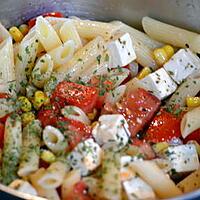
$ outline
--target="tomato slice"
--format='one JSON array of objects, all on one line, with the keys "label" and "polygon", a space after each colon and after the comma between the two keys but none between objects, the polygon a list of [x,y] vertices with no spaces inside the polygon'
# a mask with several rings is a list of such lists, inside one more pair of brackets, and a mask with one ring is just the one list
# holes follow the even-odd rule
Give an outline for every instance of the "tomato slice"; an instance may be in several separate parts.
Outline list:
[{"label": "tomato slice", "polygon": [[[42,14],[43,17],[56,17],[61,18],[65,16],[60,12],[49,12],[47,13]],[[31,28],[35,25],[36,21],[36,17],[31,19],[28,21],[28,25],[30,29]]]},{"label": "tomato slice", "polygon": [[166,141],[167,142],[171,140],[173,138],[177,138],[181,136],[180,127],[181,120],[181,116],[177,116],[164,110],[165,109],[161,109],[159,113],[155,116],[150,125],[147,131],[145,139],[148,141],[154,142],[154,143]]},{"label": "tomato slice", "polygon": [[[160,104],[160,100],[159,100],[154,96],[145,90],[140,88],[131,92],[126,96],[122,98],[122,100],[117,103],[115,107],[110,110],[108,110],[108,112],[115,113],[119,113],[123,115],[127,121],[129,125],[129,129],[133,138],[134,138],[136,134],[144,128],[146,124],[148,124],[151,120],[156,112],[159,108]],[[105,110],[111,108],[106,108],[106,105],[104,106]]]},{"label": "tomato slice", "polygon": [[57,85],[52,95],[51,100],[52,102],[56,102],[64,106],[64,104],[67,104],[76,106],[80,108],[85,112],[88,113],[88,112],[92,112],[95,107],[98,96],[98,91],[95,87],[85,86],[80,84],[64,81],[63,81]]},{"label": "tomato slice", "polygon": [[69,150],[75,149],[73,148],[77,146],[76,145],[82,141],[83,141],[88,138],[91,137],[91,127],[86,125],[81,122],[64,117],[59,117],[59,119],[57,123],[57,127],[62,131],[64,132],[65,131],[69,146]]},{"label": "tomato slice", "polygon": [[186,143],[191,140],[195,140],[196,141],[200,144],[200,129],[197,129],[197,130],[193,132],[184,139],[184,143]]},{"label": "tomato slice", "polygon": [[0,123],[0,149],[4,148],[3,147],[4,141],[4,124]]}]

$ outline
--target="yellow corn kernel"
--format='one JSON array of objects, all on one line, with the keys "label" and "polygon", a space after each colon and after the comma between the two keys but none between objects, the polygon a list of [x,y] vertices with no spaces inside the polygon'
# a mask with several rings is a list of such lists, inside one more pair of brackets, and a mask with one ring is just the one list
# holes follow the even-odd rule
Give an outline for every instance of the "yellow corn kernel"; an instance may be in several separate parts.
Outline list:
[{"label": "yellow corn kernel", "polygon": [[91,126],[93,129],[98,123],[98,121],[96,121],[92,123]]},{"label": "yellow corn kernel", "polygon": [[18,98],[19,106],[20,104],[20,109],[25,112],[27,112],[31,111],[32,107],[32,105],[28,98],[25,97],[25,96],[21,96]]},{"label": "yellow corn kernel", "polygon": [[164,65],[168,60],[168,56],[166,52],[163,48],[157,48],[159,49],[155,49],[153,52],[154,58],[157,64],[160,66]]},{"label": "yellow corn kernel", "polygon": [[165,45],[163,48],[165,51],[168,57],[168,61],[174,54],[174,48],[170,45]]},{"label": "yellow corn kernel", "polygon": [[160,142],[155,144],[154,143],[153,148],[156,153],[159,153],[163,151],[170,146],[169,145],[167,142]]},{"label": "yellow corn kernel", "polygon": [[200,97],[187,97],[186,100],[186,105],[189,107],[196,107],[200,106]]},{"label": "yellow corn kernel", "polygon": [[44,103],[45,101],[46,96],[44,92],[40,91],[36,91],[34,95],[34,98],[33,102],[34,108],[38,110]]},{"label": "yellow corn kernel", "polygon": [[55,156],[51,151],[47,150],[43,150],[40,156],[42,160],[48,163],[52,163],[55,162],[56,158]]},{"label": "yellow corn kernel", "polygon": [[45,95],[45,97],[43,105],[47,106],[48,105],[50,104],[50,98],[49,97]]},{"label": "yellow corn kernel", "polygon": [[95,109],[94,108],[92,113],[88,113],[87,115],[90,120],[94,120],[97,114],[97,110]]},{"label": "yellow corn kernel", "polygon": [[148,67],[144,67],[146,68],[143,68],[137,76],[138,79],[142,79],[148,75],[152,72],[150,68]]},{"label": "yellow corn kernel", "polygon": [[14,42],[20,42],[23,38],[24,37],[20,30],[16,27],[14,26],[15,27],[11,27],[9,30],[9,32],[14,40],[16,41]]},{"label": "yellow corn kernel", "polygon": [[21,116],[23,126],[25,126],[29,123],[35,119],[35,115],[31,112],[25,112],[27,113],[23,113]]},{"label": "yellow corn kernel", "polygon": [[26,24],[21,24],[19,27],[19,29],[24,36],[27,34],[29,30],[29,26]]}]

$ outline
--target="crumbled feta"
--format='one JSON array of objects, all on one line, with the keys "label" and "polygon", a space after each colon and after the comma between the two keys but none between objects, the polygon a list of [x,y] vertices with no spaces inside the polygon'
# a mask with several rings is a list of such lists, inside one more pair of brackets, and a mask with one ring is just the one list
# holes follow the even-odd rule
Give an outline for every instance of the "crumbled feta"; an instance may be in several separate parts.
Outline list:
[{"label": "crumbled feta", "polygon": [[112,41],[108,44],[108,49],[110,53],[110,66],[113,68],[124,66],[128,65],[130,63],[134,60],[136,59],[136,55],[134,49],[131,37],[130,37],[129,33],[125,33],[116,39]]},{"label": "crumbled feta", "polygon": [[151,187],[145,182],[140,178],[139,177],[135,177],[131,179],[124,182],[123,181],[123,186],[127,195],[128,199],[129,200],[147,199],[155,199],[155,194]]},{"label": "crumbled feta", "polygon": [[164,99],[170,95],[176,90],[177,86],[175,82],[174,82],[163,68],[161,68],[159,69],[153,73],[150,74],[144,78],[139,82],[143,85],[144,85],[144,88],[153,93],[157,98],[161,100]]},{"label": "crumbled feta", "polygon": [[89,172],[94,170],[101,164],[102,152],[102,151],[98,144],[92,139],[88,139],[78,144],[76,147],[67,157],[70,164],[73,169],[78,169],[80,170],[82,175],[84,176],[89,174]]},{"label": "crumbled feta", "polygon": [[130,135],[130,133],[128,129],[128,125],[123,115],[119,114],[114,114],[110,115],[104,115],[100,116],[99,121],[92,131],[92,134],[98,144],[101,145],[103,149],[113,148],[113,150],[117,151],[122,148],[128,143]]},{"label": "crumbled feta", "polygon": [[171,163],[171,165],[172,169],[176,172],[188,172],[196,170],[199,168],[199,164],[198,155],[194,144],[187,144],[185,145],[171,146],[167,148],[166,155],[167,157]]},{"label": "crumbled feta", "polygon": [[179,84],[190,75],[194,73],[199,70],[200,70],[200,60],[193,52],[188,49],[180,49],[168,62],[164,64],[164,67],[165,69],[175,82]]}]

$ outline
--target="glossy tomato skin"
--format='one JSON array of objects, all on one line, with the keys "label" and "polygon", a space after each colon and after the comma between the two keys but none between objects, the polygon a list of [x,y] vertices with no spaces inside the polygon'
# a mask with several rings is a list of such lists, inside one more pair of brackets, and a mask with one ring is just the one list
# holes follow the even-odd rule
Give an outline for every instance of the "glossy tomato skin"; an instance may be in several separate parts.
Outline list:
[{"label": "glossy tomato skin", "polygon": [[184,142],[185,143],[186,143],[191,140],[195,140],[196,141],[200,144],[200,129],[197,129],[197,130],[193,132],[183,140]]},{"label": "glossy tomato skin", "polygon": [[180,127],[181,120],[181,116],[177,116],[171,113],[170,113],[163,109],[161,109],[159,113],[155,116],[150,125],[146,133],[146,137],[145,138],[147,141],[154,142],[154,143],[166,141],[167,142],[171,140],[173,138],[178,138],[181,136]]},{"label": "glossy tomato skin", "polygon": [[73,150],[77,144],[86,139],[90,137],[91,137],[91,127],[86,125],[81,122],[64,117],[59,117],[58,121],[57,122],[57,127],[61,130],[62,130],[66,131],[66,135],[68,142],[69,146],[69,150]]},{"label": "glossy tomato skin", "polygon": [[4,141],[4,124],[0,123],[0,149],[4,148],[3,147]]},{"label": "glossy tomato skin", "polygon": [[95,107],[98,96],[98,90],[94,87],[86,86],[75,83],[64,81],[63,81],[57,85],[51,97],[51,101],[53,101],[63,105],[63,104],[67,104],[76,106],[80,108],[85,112],[88,113],[88,112],[92,112]]},{"label": "glossy tomato skin", "polygon": [[[134,138],[138,132],[142,130],[151,120],[160,106],[160,100],[159,100],[154,96],[145,90],[140,88],[139,89],[132,91],[124,97],[123,96],[122,100],[117,103],[115,107],[110,110],[106,110],[109,112],[114,113],[119,113],[123,115],[127,121],[129,125],[129,129],[131,133],[132,138]],[[102,112],[105,112],[106,108],[105,110]]]}]

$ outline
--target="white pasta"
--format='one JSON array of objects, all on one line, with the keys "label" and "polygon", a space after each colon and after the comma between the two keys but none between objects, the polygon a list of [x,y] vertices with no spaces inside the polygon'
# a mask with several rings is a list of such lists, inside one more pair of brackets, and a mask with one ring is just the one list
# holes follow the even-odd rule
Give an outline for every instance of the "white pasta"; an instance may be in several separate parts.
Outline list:
[{"label": "white pasta", "polygon": [[[1,118],[14,111],[14,106],[12,101],[7,99],[1,98],[0,101],[0,118]],[[2,93],[1,87],[0,85],[0,90]],[[4,91],[2,92],[6,92],[8,91]]]},{"label": "white pasta", "polygon": [[199,119],[200,113],[200,107],[197,107],[192,110],[187,112],[183,117],[181,121],[181,127],[180,125],[181,130],[181,134],[183,138],[185,138],[189,135],[194,131],[200,128],[200,117]]},{"label": "white pasta", "polygon": [[66,168],[64,164],[60,162],[55,162],[49,166],[42,176],[38,179],[38,183],[43,189],[47,189],[47,190],[51,189],[55,189],[61,185],[64,179],[65,174],[66,170]]},{"label": "white pasta", "polygon": [[75,42],[73,40],[69,40],[65,42],[65,43],[58,47],[48,52],[48,54],[52,57],[54,64],[54,69],[59,68],[57,67],[61,67],[65,64],[73,57],[75,50]]},{"label": "white pasta", "polygon": [[102,57],[102,54],[105,47],[105,42],[103,38],[101,37],[97,37],[82,48],[74,54],[73,58],[65,65],[57,69],[59,70],[56,71],[65,73],[72,81],[77,79],[82,76],[82,72],[90,68],[90,65],[93,64],[98,57]]},{"label": "white pasta", "polygon": [[65,42],[69,40],[73,40],[75,44],[75,48],[77,49],[82,48],[82,42],[80,37],[76,29],[76,28],[71,20],[67,20],[69,21],[64,22],[62,26],[59,31],[60,34],[59,34],[62,41],[63,42]]},{"label": "white pasta", "polygon": [[11,38],[11,36],[7,29],[0,23],[0,43],[5,40],[9,38],[10,36]]},{"label": "white pasta", "polygon": [[67,142],[65,140],[64,136],[58,129],[53,127],[54,126],[46,126],[44,130],[43,131],[43,140],[46,146],[55,153],[63,152],[66,148],[67,146]]},{"label": "white pasta", "polygon": [[51,25],[46,19],[41,16],[37,18],[36,23],[36,34],[39,40],[43,46],[44,48],[47,52],[61,45],[62,43],[59,37],[56,32]]},{"label": "white pasta", "polygon": [[41,57],[40,57],[35,66],[32,72],[32,80],[34,85],[40,88],[43,88],[44,85],[47,80],[49,80],[50,77],[53,71],[53,62],[52,57],[48,54],[46,54]]},{"label": "white pasta", "polygon": [[173,45],[173,46],[182,47],[186,47],[186,44],[190,46],[188,47],[193,51],[199,53],[200,53],[200,35],[196,33],[180,28],[167,24],[151,18],[149,17],[143,17],[142,22],[143,27],[145,31],[148,35],[154,39],[158,40],[158,41]]},{"label": "white pasta", "polygon": [[61,109],[61,111],[62,115],[63,115],[68,118],[74,120],[79,121],[87,125],[91,125],[89,124],[91,123],[89,119],[83,110],[78,107],[74,106],[65,106],[65,107]]}]

